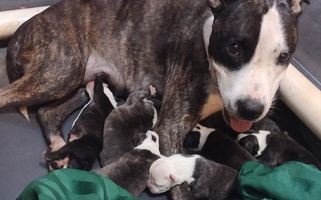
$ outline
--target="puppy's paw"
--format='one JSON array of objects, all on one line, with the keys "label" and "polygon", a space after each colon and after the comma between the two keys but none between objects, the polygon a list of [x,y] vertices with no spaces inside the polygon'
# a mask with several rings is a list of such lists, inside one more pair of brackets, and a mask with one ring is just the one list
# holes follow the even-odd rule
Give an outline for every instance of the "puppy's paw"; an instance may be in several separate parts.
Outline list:
[{"label": "puppy's paw", "polygon": [[58,169],[66,168],[68,167],[69,157],[65,157],[65,158],[57,160],[47,160],[48,167],[50,171],[52,171]]},{"label": "puppy's paw", "polygon": [[63,147],[65,144],[66,146],[66,143],[63,138],[62,138],[59,136],[55,137],[57,138],[52,139],[52,140],[47,152],[53,152],[57,151]]},{"label": "puppy's paw", "polygon": [[152,85],[149,86],[149,87],[151,94],[150,96],[155,96],[156,94],[156,88]]}]

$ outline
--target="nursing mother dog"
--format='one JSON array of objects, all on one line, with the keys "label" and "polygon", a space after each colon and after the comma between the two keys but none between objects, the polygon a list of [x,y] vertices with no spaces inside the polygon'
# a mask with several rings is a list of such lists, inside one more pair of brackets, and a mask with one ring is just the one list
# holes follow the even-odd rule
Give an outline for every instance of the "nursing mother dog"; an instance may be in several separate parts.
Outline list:
[{"label": "nursing mother dog", "polygon": [[[235,131],[243,132],[250,128],[253,122],[262,119],[270,108],[273,98],[297,44],[297,19],[301,12],[301,0],[144,0],[62,0],[24,23],[16,32],[9,43],[6,61],[10,85],[0,89],[0,107],[11,106],[23,107],[38,104],[44,105],[38,112],[39,123],[47,125],[55,121],[47,115],[58,105],[66,103],[81,85],[93,80],[98,72],[108,73],[117,91],[127,90],[131,93],[154,85],[163,103],[160,112],[158,122],[154,130],[160,135],[160,146],[162,153],[168,156],[175,153],[179,153],[185,136],[200,120],[224,107],[227,120]],[[46,138],[50,144],[51,149],[59,149],[63,144],[60,129],[44,129]]]}]

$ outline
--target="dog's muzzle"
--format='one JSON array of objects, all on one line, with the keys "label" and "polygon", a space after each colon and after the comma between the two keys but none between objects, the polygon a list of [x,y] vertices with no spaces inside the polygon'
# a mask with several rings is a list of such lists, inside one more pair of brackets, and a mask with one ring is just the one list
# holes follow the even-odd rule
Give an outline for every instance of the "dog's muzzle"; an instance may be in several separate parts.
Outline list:
[{"label": "dog's muzzle", "polygon": [[249,98],[245,99],[237,100],[236,104],[238,112],[238,114],[242,119],[250,121],[253,121],[260,117],[263,113],[264,109],[264,104],[262,104],[259,100],[255,99],[250,99]]},{"label": "dog's muzzle", "polygon": [[260,100],[248,98],[243,98],[245,99],[240,99],[236,101],[235,106],[237,111],[236,114],[231,115],[228,111],[228,109],[224,111],[224,117],[225,121],[229,124],[234,131],[239,132],[244,132],[250,129],[254,121],[261,117],[264,111],[264,104],[259,101]]}]

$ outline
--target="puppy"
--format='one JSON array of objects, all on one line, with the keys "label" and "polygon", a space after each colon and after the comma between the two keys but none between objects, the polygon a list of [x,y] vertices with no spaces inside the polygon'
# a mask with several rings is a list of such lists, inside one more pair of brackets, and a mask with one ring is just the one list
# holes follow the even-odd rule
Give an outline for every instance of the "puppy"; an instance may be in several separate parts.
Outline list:
[{"label": "puppy", "polygon": [[91,170],[94,162],[97,158],[103,147],[103,127],[106,118],[113,109],[116,108],[117,104],[112,92],[108,89],[107,83],[102,82],[107,79],[105,74],[101,74],[96,77],[95,82],[91,82],[87,84],[86,89],[87,93],[89,94],[90,100],[82,109],[73,124],[69,134],[69,142],[57,151],[44,153],[44,156],[49,162],[51,170],[61,168],[73,168],[85,170]]},{"label": "puppy", "polygon": [[244,163],[248,161],[257,160],[253,156],[246,151],[231,138],[227,135],[213,128],[208,128],[199,124],[193,129],[193,131],[188,134],[184,141],[184,147],[198,153],[206,158],[228,166],[237,170],[240,170]]},{"label": "puppy", "polygon": [[190,185],[194,199],[211,199],[216,200],[223,199],[233,192],[235,189],[235,182],[237,175],[237,171],[227,166],[208,160],[201,156],[197,155],[192,155],[190,156],[179,154],[168,157],[161,157],[152,164],[149,171],[149,177],[147,185],[151,192],[155,194],[162,193],[179,184],[181,184],[186,181]]},{"label": "puppy", "polygon": [[290,161],[297,161],[302,162],[308,164],[312,164],[321,170],[321,164],[316,157],[297,142],[291,138],[283,132],[272,132],[265,130],[259,130],[261,131],[244,134],[238,134],[237,140],[241,146],[242,146],[249,152],[256,157],[258,161],[271,167],[275,167],[283,164]]},{"label": "puppy", "polygon": [[145,135],[146,131],[152,129],[156,123],[157,119],[157,112],[153,102],[149,98],[156,96],[156,89],[151,85],[147,91],[143,91],[137,92],[130,94],[125,104],[122,105],[113,110],[110,114],[106,119],[104,127],[103,144],[104,147],[100,154],[101,165],[104,166],[109,164],[115,161],[120,157],[127,152],[131,151],[134,147],[136,138],[139,138],[141,134]]},{"label": "puppy", "polygon": [[126,153],[122,156],[116,161],[110,164],[105,166],[102,169],[94,171],[97,173],[107,177],[131,193],[136,197],[140,195],[146,187],[147,183],[150,165],[161,156],[159,149],[159,139],[158,134],[149,130],[146,132],[146,136],[142,143],[137,146],[132,150]]}]

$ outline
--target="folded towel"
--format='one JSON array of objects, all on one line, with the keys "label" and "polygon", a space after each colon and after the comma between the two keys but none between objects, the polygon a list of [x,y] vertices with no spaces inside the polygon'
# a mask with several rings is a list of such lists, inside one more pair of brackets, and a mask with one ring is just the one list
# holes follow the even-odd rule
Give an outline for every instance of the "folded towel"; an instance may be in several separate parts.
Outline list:
[{"label": "folded towel", "polygon": [[135,200],[135,197],[125,190],[110,180],[102,176],[92,172],[85,171],[74,169],[59,169],[61,170],[56,170],[48,174],[43,177],[31,182],[27,186],[19,196],[16,200]]},{"label": "folded towel", "polygon": [[243,198],[251,200],[265,199],[284,200],[321,200],[321,171],[317,169],[314,165],[308,165],[300,162],[292,161],[284,164],[272,169],[269,167],[259,163],[256,161],[249,161],[243,165],[239,173],[238,180],[239,191]]}]

